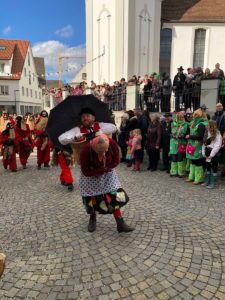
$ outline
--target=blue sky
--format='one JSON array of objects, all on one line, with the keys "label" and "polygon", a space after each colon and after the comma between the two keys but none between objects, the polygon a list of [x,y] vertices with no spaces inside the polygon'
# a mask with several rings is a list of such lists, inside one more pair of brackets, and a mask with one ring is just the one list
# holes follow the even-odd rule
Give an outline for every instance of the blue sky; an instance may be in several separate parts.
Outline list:
[{"label": "blue sky", "polygon": [[[8,1],[1,1],[0,35],[0,38],[7,39],[30,40],[34,56],[41,56],[45,58],[47,78],[57,79],[57,59],[59,55],[70,56],[85,56],[85,45],[86,41],[85,28],[85,0],[17,0],[12,0]],[[70,80],[78,72],[85,60],[70,59],[63,61],[63,70],[65,70],[63,77],[64,81]]]}]

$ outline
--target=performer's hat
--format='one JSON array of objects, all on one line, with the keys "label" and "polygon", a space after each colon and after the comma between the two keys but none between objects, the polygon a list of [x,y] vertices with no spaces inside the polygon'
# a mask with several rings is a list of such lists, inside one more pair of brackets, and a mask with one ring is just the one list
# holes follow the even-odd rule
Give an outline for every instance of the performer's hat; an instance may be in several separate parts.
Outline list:
[{"label": "performer's hat", "polygon": [[83,114],[92,114],[90,115],[96,116],[92,109],[87,107],[86,108],[82,108],[79,114],[81,116]]}]

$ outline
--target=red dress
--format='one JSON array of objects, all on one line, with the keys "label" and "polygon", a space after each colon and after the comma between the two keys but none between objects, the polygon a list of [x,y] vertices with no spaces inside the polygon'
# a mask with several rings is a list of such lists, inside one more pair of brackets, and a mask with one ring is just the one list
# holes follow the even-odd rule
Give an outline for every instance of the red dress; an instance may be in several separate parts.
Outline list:
[{"label": "red dress", "polygon": [[45,164],[43,165],[48,165],[50,160],[50,142],[46,133],[45,130],[39,130],[35,128],[34,131],[36,138],[35,140],[35,144],[37,148],[37,163],[38,165]]},{"label": "red dress", "polygon": [[18,137],[19,143],[19,149],[18,147],[20,161],[22,165],[26,165],[28,159],[32,150],[32,145],[31,132],[29,128],[29,125],[26,124],[26,130],[22,130],[22,129],[16,126],[15,129]]},{"label": "red dress", "polygon": [[[2,145],[2,147],[3,163],[4,168],[7,169],[9,165],[10,170],[13,171],[17,170],[16,158],[16,154],[18,146],[18,137],[15,131],[15,135],[14,138],[11,138],[9,133],[7,134],[2,134],[6,131],[3,131],[0,135],[0,145]],[[12,130],[16,130],[14,129],[9,129]]]}]

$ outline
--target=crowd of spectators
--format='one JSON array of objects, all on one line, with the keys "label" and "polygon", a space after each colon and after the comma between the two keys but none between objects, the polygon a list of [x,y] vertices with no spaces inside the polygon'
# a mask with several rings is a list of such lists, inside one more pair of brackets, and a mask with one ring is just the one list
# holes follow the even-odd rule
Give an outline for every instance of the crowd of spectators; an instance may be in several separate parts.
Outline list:
[{"label": "crowd of spectators", "polygon": [[169,75],[165,72],[161,74],[155,72],[151,74],[147,74],[143,77],[134,75],[127,82],[124,77],[120,80],[115,82],[111,85],[107,83],[97,84],[92,80],[89,86],[85,81],[82,82],[73,87],[67,84],[61,88],[45,89],[44,94],[54,94],[57,103],[61,102],[63,98],[63,91],[66,91],[68,95],[80,95],[90,93],[94,95],[100,100],[108,104],[110,110],[125,110],[126,106],[127,86],[135,85],[139,86],[138,92],[139,106],[142,109],[146,109],[150,112],[170,112],[172,108],[171,99],[174,99],[174,110],[177,111],[185,110],[189,109],[193,111],[200,107],[201,85],[201,81],[207,79],[220,79],[221,81],[218,93],[218,98],[225,108],[225,83],[224,72],[220,69],[220,65],[218,62],[212,72],[207,67],[204,72],[201,67],[191,68],[187,68],[186,73],[182,66],[177,68],[177,72],[172,81]]}]

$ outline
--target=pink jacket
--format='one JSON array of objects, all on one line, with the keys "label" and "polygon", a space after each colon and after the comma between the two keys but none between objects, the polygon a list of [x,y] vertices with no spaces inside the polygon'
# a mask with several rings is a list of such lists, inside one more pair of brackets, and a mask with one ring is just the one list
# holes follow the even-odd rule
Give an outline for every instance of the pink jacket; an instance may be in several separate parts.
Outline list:
[{"label": "pink jacket", "polygon": [[143,147],[141,145],[142,137],[141,135],[137,135],[139,136],[134,136],[132,140],[132,146],[131,153],[134,153],[134,151],[139,150]]}]

